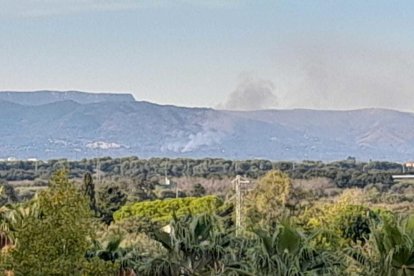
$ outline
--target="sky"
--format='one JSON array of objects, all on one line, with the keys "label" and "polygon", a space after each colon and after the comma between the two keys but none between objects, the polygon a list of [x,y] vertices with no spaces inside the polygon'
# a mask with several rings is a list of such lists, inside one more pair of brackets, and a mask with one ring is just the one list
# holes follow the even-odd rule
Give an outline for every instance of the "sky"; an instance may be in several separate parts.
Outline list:
[{"label": "sky", "polygon": [[333,1],[327,0],[280,1],[276,0],[205,0],[150,1],[139,0],[0,0],[0,90],[11,91],[54,90],[75,90],[95,92],[130,92],[136,99],[165,104],[244,110],[272,108],[352,109],[370,107],[378,107],[414,111],[414,1],[354,0]]}]

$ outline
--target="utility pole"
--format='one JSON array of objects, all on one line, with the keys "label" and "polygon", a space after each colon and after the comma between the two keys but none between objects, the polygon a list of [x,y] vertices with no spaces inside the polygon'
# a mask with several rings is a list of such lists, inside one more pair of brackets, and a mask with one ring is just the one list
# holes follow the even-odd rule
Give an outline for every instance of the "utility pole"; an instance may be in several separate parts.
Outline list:
[{"label": "utility pole", "polygon": [[235,179],[232,182],[234,189],[235,187],[236,197],[236,236],[239,235],[241,227],[242,217],[242,189],[243,189],[242,185],[251,183],[250,182],[250,181],[244,178],[243,178],[239,175],[237,175]]},{"label": "utility pole", "polygon": [[178,198],[179,194],[178,185],[178,183],[175,183],[176,186],[175,189],[176,198]]},{"label": "utility pole", "polygon": [[38,160],[36,160],[35,163],[35,173],[37,176],[38,170]]},{"label": "utility pole", "polygon": [[97,181],[100,185],[101,183],[101,168],[100,157],[98,157],[97,160],[96,171],[97,177]]}]

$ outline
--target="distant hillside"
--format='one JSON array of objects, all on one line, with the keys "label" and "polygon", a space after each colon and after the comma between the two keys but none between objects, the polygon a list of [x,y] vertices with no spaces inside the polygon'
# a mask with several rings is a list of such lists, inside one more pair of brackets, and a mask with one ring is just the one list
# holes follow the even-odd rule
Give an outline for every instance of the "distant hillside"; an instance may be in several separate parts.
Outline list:
[{"label": "distant hillside", "polygon": [[[364,160],[375,159],[397,161],[414,160],[414,114],[382,109],[368,109],[348,111],[292,110],[270,110],[246,112],[225,111],[202,108],[188,108],[172,106],[166,106],[131,100],[132,96],[106,95],[102,97],[84,93],[76,99],[56,101],[64,96],[59,95],[43,100],[50,103],[38,105],[19,104],[8,101],[0,101],[0,158],[15,157],[24,159],[31,157],[43,159],[66,157],[71,159],[98,156],[125,156],[136,155],[142,157],[164,156],[169,157],[217,157],[239,159],[261,158],[275,160],[337,160],[352,156]],[[5,99],[3,93],[0,93],[0,99]],[[28,98],[23,103],[30,102]]]},{"label": "distant hillside", "polygon": [[24,105],[39,105],[51,103],[59,101],[71,100],[80,103],[96,103],[106,101],[114,101],[118,102],[123,101],[135,101],[134,97],[130,94],[99,93],[90,93],[75,91],[66,91],[62,92],[54,91],[44,91],[22,92],[18,92],[0,91],[0,100],[7,101]]}]

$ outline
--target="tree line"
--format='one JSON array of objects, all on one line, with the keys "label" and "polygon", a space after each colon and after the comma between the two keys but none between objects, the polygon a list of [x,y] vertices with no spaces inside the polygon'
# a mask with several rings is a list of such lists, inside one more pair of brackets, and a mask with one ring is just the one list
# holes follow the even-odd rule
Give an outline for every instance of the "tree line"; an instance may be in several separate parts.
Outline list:
[{"label": "tree line", "polygon": [[44,162],[17,161],[13,162],[0,162],[0,179],[11,181],[18,181],[27,180],[34,181],[35,185],[44,185],[54,172],[60,169],[69,169],[71,178],[82,178],[85,172],[97,173],[99,171],[101,177],[105,179],[118,180],[124,178],[131,179],[138,182],[147,181],[158,182],[165,176],[172,177],[188,177],[219,178],[233,177],[237,175],[243,175],[247,177],[257,179],[272,170],[280,170],[293,179],[308,179],[316,177],[324,177],[330,179],[340,188],[353,187],[364,187],[369,184],[375,184],[380,183],[386,185],[392,185],[392,174],[402,172],[402,165],[397,163],[376,161],[364,162],[359,162],[354,158],[350,157],[345,160],[326,163],[319,161],[285,162],[274,162],[267,160],[240,160],[242,161],[209,158],[201,159],[187,159],[183,158],[175,159],[162,158],[140,159],[136,157],[118,158],[103,157],[94,159],[84,159],[79,161],[57,160],[51,160]]}]

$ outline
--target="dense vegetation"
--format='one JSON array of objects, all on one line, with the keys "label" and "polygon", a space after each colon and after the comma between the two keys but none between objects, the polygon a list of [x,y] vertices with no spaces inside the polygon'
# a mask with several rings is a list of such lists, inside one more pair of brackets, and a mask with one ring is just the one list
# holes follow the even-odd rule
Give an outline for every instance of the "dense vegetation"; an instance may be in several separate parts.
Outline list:
[{"label": "dense vegetation", "polygon": [[69,170],[71,178],[82,178],[86,171],[99,172],[103,178],[110,179],[128,178],[137,181],[158,181],[161,176],[167,175],[171,177],[193,177],[214,178],[233,177],[237,175],[242,175],[252,178],[259,178],[271,170],[280,170],[293,179],[307,179],[315,177],[325,177],[334,181],[338,187],[363,187],[370,183],[379,183],[390,184],[392,181],[390,173],[401,173],[402,169],[401,164],[388,162],[358,162],[350,156],[347,160],[325,163],[318,161],[288,162],[272,162],[268,160],[252,160],[236,161],[220,159],[179,159],[155,158],[144,160],[134,157],[113,159],[109,157],[103,158],[77,161],[57,160],[51,160],[47,162],[20,161],[8,162],[0,162],[0,178],[8,181],[37,180],[39,184],[50,178],[55,171],[64,168]]},{"label": "dense vegetation", "polygon": [[190,197],[173,199],[158,200],[139,202],[124,206],[114,214],[115,220],[120,220],[132,217],[139,219],[151,219],[158,222],[168,223],[172,218],[173,213],[179,216],[187,214],[214,213],[223,204],[219,198],[215,196],[206,196],[199,198],[194,198]]},{"label": "dense vegetation", "polygon": [[[235,162],[216,159],[200,160],[184,160],[152,159],[147,162],[133,158],[124,160],[129,167],[125,166],[122,175],[113,171],[120,159],[101,159],[101,174],[80,173],[74,164],[91,163],[89,170],[94,173],[93,161],[67,163],[59,161],[49,168],[52,163],[38,165],[37,172],[43,171],[42,180],[51,175],[47,185],[36,191],[37,196],[22,198],[12,180],[1,184],[0,207],[0,270],[17,275],[226,275],[414,275],[414,216],[414,188],[410,182],[394,183],[389,176],[400,169],[399,164],[383,162],[360,163],[352,159],[327,164],[309,161],[298,164],[286,162],[253,161]],[[191,171],[193,179],[203,176],[209,179],[229,179],[243,168],[243,174],[249,177],[252,183],[242,190],[241,227],[236,226],[236,196],[231,186],[217,193],[196,182],[183,190],[175,185],[160,185],[166,165],[169,174],[179,178]],[[7,163],[2,172],[13,171],[11,163]],[[131,180],[129,185],[122,184],[129,176]],[[101,177],[107,180],[97,185]],[[60,170],[69,166],[71,171]],[[55,175],[48,171],[56,168]]]}]

